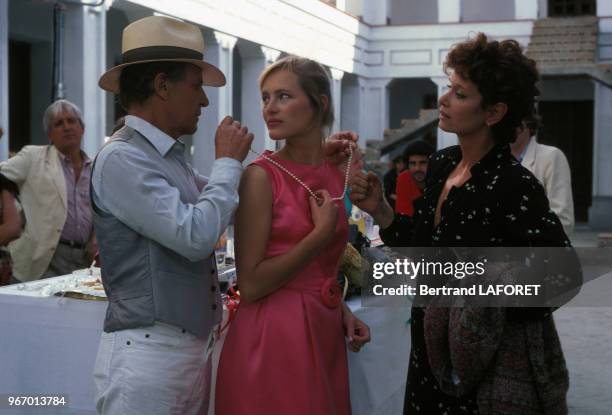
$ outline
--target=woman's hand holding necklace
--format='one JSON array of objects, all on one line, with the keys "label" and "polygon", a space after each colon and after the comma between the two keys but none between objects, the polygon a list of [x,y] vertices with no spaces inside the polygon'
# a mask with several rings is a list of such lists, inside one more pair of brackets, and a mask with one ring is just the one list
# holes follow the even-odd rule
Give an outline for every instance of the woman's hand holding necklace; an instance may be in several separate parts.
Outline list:
[{"label": "woman's hand holding necklace", "polygon": [[319,202],[310,196],[309,200],[312,220],[314,225],[313,233],[323,246],[330,241],[336,228],[338,217],[338,206],[331,198],[329,192],[325,190],[321,190],[314,192],[320,200]]}]

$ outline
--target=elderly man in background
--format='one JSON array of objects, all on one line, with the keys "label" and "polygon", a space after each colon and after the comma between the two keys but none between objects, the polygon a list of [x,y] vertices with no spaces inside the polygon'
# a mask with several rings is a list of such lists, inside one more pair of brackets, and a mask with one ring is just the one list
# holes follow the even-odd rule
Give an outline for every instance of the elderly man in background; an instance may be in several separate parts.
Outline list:
[{"label": "elderly man in background", "polygon": [[0,172],[19,186],[23,207],[27,220],[25,230],[20,238],[9,245],[13,261],[13,275],[17,282],[68,274],[77,269],[87,267],[90,263],[93,240],[93,231],[89,184],[92,166],[90,158],[80,149],[85,126],[80,108],[66,100],[58,100],[47,108],[43,117],[43,127],[50,141],[50,145],[34,145],[26,146],[12,158],[0,164]]}]

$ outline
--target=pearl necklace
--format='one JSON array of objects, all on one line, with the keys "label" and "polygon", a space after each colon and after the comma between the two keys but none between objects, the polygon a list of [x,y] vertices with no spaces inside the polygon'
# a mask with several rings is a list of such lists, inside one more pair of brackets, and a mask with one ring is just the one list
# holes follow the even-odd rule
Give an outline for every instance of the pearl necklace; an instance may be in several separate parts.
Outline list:
[{"label": "pearl necklace", "polygon": [[[264,154],[258,152],[252,149],[250,149],[251,152],[265,159],[271,163],[284,172],[292,178],[299,184],[304,187],[313,198],[318,201],[322,201],[322,199],[313,192],[312,189],[293,173],[276,161]],[[346,194],[348,187],[350,168],[352,161],[353,154],[352,145],[349,145],[349,156],[345,174],[344,187],[343,191],[341,195],[336,197],[332,197],[331,200],[336,201],[343,200]]]}]

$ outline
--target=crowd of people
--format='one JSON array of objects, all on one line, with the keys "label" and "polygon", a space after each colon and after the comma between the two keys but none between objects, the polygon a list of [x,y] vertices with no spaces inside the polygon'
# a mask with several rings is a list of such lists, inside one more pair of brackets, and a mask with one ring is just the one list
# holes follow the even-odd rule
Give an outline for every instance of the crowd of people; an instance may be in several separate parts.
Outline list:
[{"label": "crowd of people", "polygon": [[[211,404],[211,384],[215,383],[214,414],[351,414],[347,351],[357,352],[377,335],[345,305],[336,277],[348,234],[345,198],[372,216],[381,229],[380,236],[388,246],[571,246],[566,233],[572,229],[571,190],[560,176],[570,174],[563,153],[534,141],[538,70],[514,40],[492,41],[482,34],[452,47],[445,61],[450,87],[439,99],[439,128],[458,135],[459,145],[436,152],[426,140],[411,143],[383,183],[373,172],[355,171],[356,135],[346,131],[324,141],[334,118],[328,72],[315,61],[289,55],[266,68],[259,79],[263,119],[273,140],[286,140],[281,150],[264,152],[246,168],[242,166],[254,138],[247,127],[228,115],[218,126],[215,137],[215,158],[209,178],[201,175],[186,162],[181,136],[195,133],[202,110],[210,104],[202,86],[221,87],[226,81],[224,73],[203,59],[204,45],[200,29],[188,23],[155,15],[131,23],[123,32],[123,62],[103,73],[98,86],[116,95],[128,115],[93,160],[80,149],[85,127],[80,109],[66,99],[52,103],[42,119],[50,145],[24,147],[17,155],[0,164],[1,209],[0,243],[11,251],[0,250],[0,274],[5,282],[21,282],[63,274],[88,266],[98,252],[108,306],[95,367],[96,407],[101,414],[203,414]],[[411,335],[404,414],[567,414],[568,373],[550,309],[518,310],[426,307],[417,304],[412,308]],[[211,353],[223,312],[214,245],[233,219],[235,228],[235,251],[240,304],[225,338],[216,379],[211,379]],[[526,232],[538,226],[538,234]]]}]

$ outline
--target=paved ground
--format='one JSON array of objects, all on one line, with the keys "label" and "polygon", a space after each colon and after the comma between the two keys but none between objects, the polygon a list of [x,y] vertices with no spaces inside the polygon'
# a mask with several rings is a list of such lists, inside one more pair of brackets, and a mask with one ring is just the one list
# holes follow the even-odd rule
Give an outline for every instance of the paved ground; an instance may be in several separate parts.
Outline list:
[{"label": "paved ground", "polygon": [[599,235],[603,234],[610,233],[605,231],[598,231],[590,229],[587,225],[577,224],[575,230],[571,237],[572,244],[577,247],[594,247],[598,246],[598,239]]},{"label": "paved ground", "polygon": [[573,415],[608,415],[612,413],[612,307],[596,307],[588,308],[566,307],[555,312],[555,319],[565,355],[570,376],[570,389],[568,397],[569,413]]},{"label": "paved ground", "polygon": [[[607,276],[587,283],[573,302],[555,312],[555,319],[563,347],[570,375],[570,389],[568,399],[571,415],[612,415],[612,294],[612,273]],[[583,226],[578,226],[571,240],[576,247],[597,247],[599,232],[593,231]],[[589,307],[575,307],[573,303],[585,304],[585,298],[597,305]]]}]

